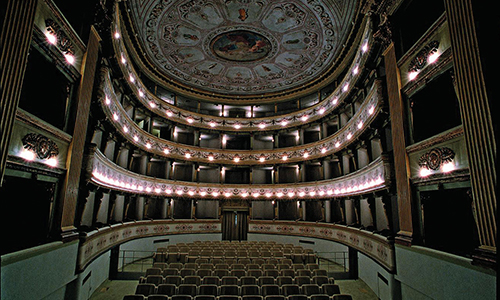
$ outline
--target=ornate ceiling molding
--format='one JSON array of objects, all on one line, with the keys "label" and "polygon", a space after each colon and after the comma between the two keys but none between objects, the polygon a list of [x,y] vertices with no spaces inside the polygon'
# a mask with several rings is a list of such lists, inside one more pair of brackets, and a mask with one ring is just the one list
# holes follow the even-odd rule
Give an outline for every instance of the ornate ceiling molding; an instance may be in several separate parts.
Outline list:
[{"label": "ornate ceiling molding", "polygon": [[109,160],[97,149],[91,149],[90,153],[87,158],[87,164],[86,169],[88,180],[98,186],[122,192],[155,196],[205,199],[236,198],[243,199],[247,198],[252,199],[317,199],[354,196],[369,193],[388,188],[390,184],[390,165],[387,157],[380,157],[364,168],[335,179],[319,181],[298,183],[253,185],[245,184],[219,184],[175,181],[150,177],[134,173],[119,166]]},{"label": "ornate ceiling molding", "polygon": [[143,130],[129,117],[119,102],[111,84],[111,80],[107,71],[103,69],[101,73],[102,81],[99,92],[101,107],[112,125],[131,143],[147,152],[157,155],[176,159],[210,163],[245,165],[257,165],[295,162],[320,158],[338,152],[356,140],[376,117],[380,112],[382,104],[381,85],[380,81],[375,82],[356,114],[349,120],[347,124],[334,134],[322,140],[313,143],[292,147],[267,150],[241,150],[211,149],[185,145],[161,139]]},{"label": "ornate ceiling molding", "polygon": [[118,63],[127,82],[136,97],[146,108],[159,116],[181,124],[202,128],[229,131],[246,132],[284,129],[302,125],[315,121],[325,116],[340,106],[363,73],[373,42],[369,21],[364,28],[363,35],[354,58],[344,78],[329,96],[311,107],[287,114],[260,118],[228,118],[201,114],[182,109],[170,104],[150,92],[142,82],[133,65],[122,38],[113,38],[113,44]]}]

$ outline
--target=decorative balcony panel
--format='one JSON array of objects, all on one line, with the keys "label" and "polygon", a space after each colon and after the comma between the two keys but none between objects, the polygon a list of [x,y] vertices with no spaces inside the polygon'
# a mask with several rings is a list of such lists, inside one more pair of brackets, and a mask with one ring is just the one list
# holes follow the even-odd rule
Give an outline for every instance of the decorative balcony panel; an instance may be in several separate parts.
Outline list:
[{"label": "decorative balcony panel", "polygon": [[110,161],[98,149],[91,149],[87,162],[87,171],[88,179],[97,186],[108,188],[116,191],[153,196],[216,199],[232,198],[249,199],[316,199],[351,196],[369,193],[388,188],[390,184],[390,166],[387,157],[381,157],[374,161],[364,168],[341,177],[329,180],[302,183],[270,184],[255,185],[251,184],[220,184],[177,181],[155,178],[137,174],[123,168]]},{"label": "decorative balcony panel", "polygon": [[334,224],[319,223],[297,222],[275,221],[259,221],[253,220],[249,222],[249,233],[264,234],[274,234],[290,236],[298,236],[325,239],[341,243],[354,248],[365,254],[373,259],[390,271],[395,271],[395,255],[393,243],[386,237],[356,228]]},{"label": "decorative balcony panel", "polygon": [[108,69],[102,69],[102,80],[100,91],[100,102],[104,112],[115,128],[131,143],[147,152],[160,156],[183,160],[210,163],[248,165],[256,165],[295,162],[320,158],[338,152],[356,140],[377,116],[381,110],[382,104],[381,85],[380,81],[375,82],[364,101],[356,113],[347,124],[334,134],[322,140],[312,143],[292,147],[267,150],[242,150],[210,149],[176,143],[159,138],[143,130],[128,116],[119,102],[113,88]]},{"label": "decorative balcony panel", "polygon": [[411,178],[412,182],[417,185],[424,185],[449,182],[458,181],[464,181],[469,179],[469,166],[464,137],[463,126],[458,126],[433,137],[407,147],[410,162]]},{"label": "decorative balcony panel", "polygon": [[170,235],[179,234],[195,234],[218,233],[222,233],[221,224],[219,220],[210,221],[210,220],[197,221],[193,220],[178,220],[174,221],[168,220],[157,220],[153,221],[139,221],[113,225],[89,232],[80,238],[78,257],[78,269],[82,270],[95,258],[115,246],[134,239],[149,237]]},{"label": "decorative balcony panel", "polygon": [[[258,118],[229,118],[200,114],[174,106],[150,92],[141,81],[131,62],[131,58],[128,54],[123,38],[113,38],[115,54],[123,74],[135,96],[146,108],[159,116],[180,124],[200,128],[221,130],[231,132],[258,132],[290,128],[299,126],[316,121],[331,113],[342,105],[351,89],[357,82],[363,72],[373,44],[371,21],[366,21],[362,37],[355,56],[344,78],[336,89],[325,99],[310,107],[288,114]],[[114,31],[121,37],[122,28],[119,13],[115,17]]]},{"label": "decorative balcony panel", "polygon": [[441,68],[446,65],[451,65],[451,40],[450,40],[448,24],[444,15],[438,19],[411,49],[407,51],[405,55],[398,61],[398,65],[401,72],[401,82],[404,94],[409,94],[418,89],[420,83],[425,84],[426,79],[438,73]]},{"label": "decorative balcony panel", "polygon": [[37,12],[35,17],[34,40],[40,48],[47,50],[46,54],[53,57],[57,61],[59,66],[64,69],[76,80],[80,73],[81,65],[86,48],[86,46],[75,31],[52,1],[38,1]]}]

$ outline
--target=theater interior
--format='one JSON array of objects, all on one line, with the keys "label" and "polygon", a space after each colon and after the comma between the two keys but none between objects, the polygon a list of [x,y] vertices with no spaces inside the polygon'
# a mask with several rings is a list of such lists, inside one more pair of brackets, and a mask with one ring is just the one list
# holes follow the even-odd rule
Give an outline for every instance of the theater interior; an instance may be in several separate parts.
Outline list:
[{"label": "theater interior", "polygon": [[0,56],[1,130],[0,135],[1,299],[232,300],[497,299],[497,212],[496,137],[498,130],[494,84],[497,40],[498,10],[473,0],[125,0],[7,0],[0,3]]}]

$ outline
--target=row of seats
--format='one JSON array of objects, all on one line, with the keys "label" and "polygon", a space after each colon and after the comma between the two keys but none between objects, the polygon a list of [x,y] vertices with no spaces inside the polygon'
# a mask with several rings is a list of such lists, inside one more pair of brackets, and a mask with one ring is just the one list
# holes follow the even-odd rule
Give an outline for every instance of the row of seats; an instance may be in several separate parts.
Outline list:
[{"label": "row of seats", "polygon": [[293,263],[313,263],[317,262],[317,256],[315,253],[309,252],[286,254],[282,252],[263,252],[248,254],[239,254],[236,252],[227,252],[221,253],[213,252],[212,254],[194,251],[189,253],[175,252],[171,253],[167,252],[157,252],[153,254],[153,262],[174,263],[178,262],[181,263],[200,263],[203,261],[214,263],[222,262],[229,263],[233,262],[244,263],[278,263],[284,260],[292,260]]},{"label": "row of seats", "polygon": [[294,295],[286,297],[282,295],[272,295],[264,297],[257,295],[236,296],[232,295],[223,295],[219,296],[207,295],[198,295],[193,297],[188,295],[174,295],[172,296],[160,295],[151,295],[147,297],[143,295],[128,295],[123,298],[123,300],[352,300],[351,295],[343,294],[337,294],[330,297],[327,295],[321,295],[323,294],[309,296],[301,295]]},{"label": "row of seats", "polygon": [[241,286],[233,285],[224,285],[220,286],[207,284],[198,285],[192,284],[184,284],[177,286],[170,284],[162,284],[158,286],[147,283],[142,283],[137,286],[135,294],[147,296],[158,294],[165,295],[170,297],[176,295],[188,295],[193,297],[197,295],[209,295],[216,296],[231,295],[235,296],[258,295],[265,297],[272,295],[282,295],[286,297],[294,295],[302,295],[309,296],[322,294],[331,297],[336,294],[340,294],[340,287],[336,284],[322,284],[324,285],[310,284],[300,286],[296,284],[287,284],[280,286],[273,284],[266,284],[261,286],[255,285],[245,285]]},{"label": "row of seats", "polygon": [[172,284],[178,286],[184,284],[191,284],[200,285],[204,284],[219,285],[255,285],[276,284],[280,286],[287,284],[296,284],[300,286],[313,283],[321,286],[321,285],[335,282],[335,280],[326,276],[315,276],[311,277],[305,276],[298,276],[294,277],[288,276],[279,276],[275,277],[269,276],[262,276],[258,277],[250,276],[246,276],[239,278],[235,276],[222,276],[224,277],[210,276],[203,277],[197,276],[187,276],[183,278],[181,276],[169,275],[164,277],[161,275],[150,275],[140,278],[140,283],[149,283],[157,285],[164,284]]},{"label": "row of seats", "polygon": [[194,269],[186,268],[181,269],[169,268],[163,270],[159,268],[148,268],[145,275],[161,275],[165,277],[171,275],[184,277],[189,276],[198,276],[202,278],[209,276],[216,276],[221,278],[225,276],[233,276],[239,278],[247,276],[259,277],[264,276],[270,276],[275,278],[279,276],[291,276],[289,277],[304,276],[310,277],[317,276],[327,276],[327,271],[323,269],[317,269],[313,270],[305,269],[296,269],[298,270],[290,269],[251,269],[247,270],[241,269],[217,269],[213,270],[207,267],[207,268]]},{"label": "row of seats", "polygon": [[168,269],[175,269],[179,270],[186,269],[212,269],[210,270],[218,269],[241,270],[245,270],[260,269],[264,270],[273,269],[283,270],[288,269],[298,270],[303,269],[314,270],[319,269],[319,265],[316,263],[309,263],[305,264],[301,263],[293,263],[292,260],[283,260],[276,264],[270,263],[264,263],[260,264],[248,263],[247,264],[241,263],[230,263],[232,264],[221,262],[215,263],[209,263],[204,260],[197,263],[198,262],[192,263],[154,263],[153,266],[155,268],[159,268],[163,270]]}]

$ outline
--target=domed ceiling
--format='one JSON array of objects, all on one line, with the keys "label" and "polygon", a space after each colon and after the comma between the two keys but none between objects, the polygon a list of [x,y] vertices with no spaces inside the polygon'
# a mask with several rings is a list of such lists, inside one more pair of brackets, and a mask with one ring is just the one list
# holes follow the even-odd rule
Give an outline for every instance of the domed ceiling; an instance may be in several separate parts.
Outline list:
[{"label": "domed ceiling", "polygon": [[260,0],[187,0],[183,1],[167,0],[129,0],[130,13],[140,42],[144,48],[149,61],[171,79],[203,92],[231,95],[254,95],[279,92],[300,87],[322,74],[333,64],[349,34],[356,9],[357,1],[335,0],[296,0],[282,1]]}]

